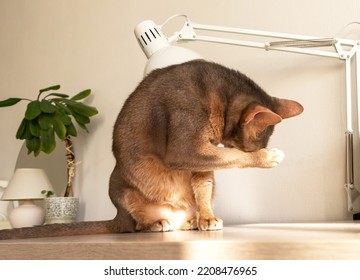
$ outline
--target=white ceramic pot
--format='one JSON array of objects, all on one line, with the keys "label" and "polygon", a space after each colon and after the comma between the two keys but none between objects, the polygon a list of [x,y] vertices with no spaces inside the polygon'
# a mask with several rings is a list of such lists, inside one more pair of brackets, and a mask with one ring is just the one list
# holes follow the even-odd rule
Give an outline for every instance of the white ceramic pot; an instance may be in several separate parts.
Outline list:
[{"label": "white ceramic pot", "polygon": [[45,224],[64,223],[71,223],[76,221],[76,219],[79,207],[79,199],[75,197],[53,197],[44,199],[45,217]]}]

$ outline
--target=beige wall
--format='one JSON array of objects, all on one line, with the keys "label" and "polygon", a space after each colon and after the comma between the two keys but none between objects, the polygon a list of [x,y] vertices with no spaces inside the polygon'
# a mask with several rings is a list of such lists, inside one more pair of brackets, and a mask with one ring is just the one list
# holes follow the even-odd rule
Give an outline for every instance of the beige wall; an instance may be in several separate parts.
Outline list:
[{"label": "beige wall", "polygon": [[[176,13],[187,13],[194,22],[317,36],[333,36],[348,22],[360,20],[360,5],[358,0],[329,1],[325,0],[277,1],[206,0],[196,1],[135,0],[103,1],[88,0],[50,1],[43,0],[25,1],[0,1],[0,100],[12,96],[34,97],[38,89],[58,83],[62,85],[64,92],[71,93],[90,87],[94,94],[89,103],[97,107],[100,113],[92,122],[89,135],[82,133],[74,140],[77,158],[82,163],[77,166],[76,191],[82,202],[81,219],[91,220],[111,218],[116,213],[107,196],[108,180],[114,164],[111,148],[111,136],[113,123],[124,101],[140,80],[146,60],[133,35],[133,27],[142,20],[151,19],[160,24],[168,17]],[[283,149],[287,158],[278,168],[271,170],[228,170],[217,173],[218,187],[215,203],[216,213],[228,223],[282,221],[323,221],[348,219],[344,182],[344,133],[345,129],[343,64],[336,60],[281,53],[270,53],[261,50],[201,43],[188,43],[187,47],[194,49],[210,60],[222,63],[246,73],[261,85],[271,95],[296,99],[304,105],[305,111],[301,117],[279,124],[269,146]],[[12,108],[1,108],[0,113],[0,179],[5,180],[11,177],[21,143],[13,138],[25,107],[25,103]],[[356,33],[345,35],[360,38],[360,32]]]}]

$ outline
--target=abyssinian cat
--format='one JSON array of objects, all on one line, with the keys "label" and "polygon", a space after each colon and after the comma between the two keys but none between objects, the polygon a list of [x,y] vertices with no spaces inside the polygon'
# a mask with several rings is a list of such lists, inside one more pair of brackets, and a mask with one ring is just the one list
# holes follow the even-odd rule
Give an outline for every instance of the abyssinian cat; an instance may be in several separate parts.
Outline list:
[{"label": "abyssinian cat", "polygon": [[229,168],[242,168],[249,167],[270,168],[279,164],[285,155],[278,149],[265,149],[276,124],[287,118],[298,115],[303,111],[303,107],[295,101],[275,98],[268,95],[252,80],[240,73],[215,63],[198,60],[189,62],[155,70],[146,76],[126,101],[116,121],[113,132],[113,152],[116,159],[116,164],[110,179],[109,195],[117,210],[117,215],[113,220],[49,225],[0,231],[1,239],[75,235],[143,231],[167,231],[181,229],[217,230],[222,228],[222,220],[214,216],[211,205],[214,191],[214,170]]}]

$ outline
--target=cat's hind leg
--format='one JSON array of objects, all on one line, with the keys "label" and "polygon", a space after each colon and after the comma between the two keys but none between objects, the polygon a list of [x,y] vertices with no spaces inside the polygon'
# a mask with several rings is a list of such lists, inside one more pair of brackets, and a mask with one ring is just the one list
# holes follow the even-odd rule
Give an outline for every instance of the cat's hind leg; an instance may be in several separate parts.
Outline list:
[{"label": "cat's hind leg", "polygon": [[153,202],[148,200],[139,192],[135,190],[131,190],[125,196],[125,200],[126,208],[137,223],[136,230],[139,231],[146,231],[159,232],[186,229],[188,230],[197,228],[197,225],[194,225],[194,220],[196,223],[195,212],[193,209],[176,208],[169,204]]}]

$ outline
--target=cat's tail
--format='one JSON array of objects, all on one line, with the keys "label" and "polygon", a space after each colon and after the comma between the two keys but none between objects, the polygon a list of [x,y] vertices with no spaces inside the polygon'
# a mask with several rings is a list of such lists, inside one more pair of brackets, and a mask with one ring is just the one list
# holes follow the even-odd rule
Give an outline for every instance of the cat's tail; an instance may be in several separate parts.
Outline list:
[{"label": "cat's tail", "polygon": [[125,227],[118,224],[113,220],[106,221],[97,221],[79,222],[73,223],[53,224],[30,227],[18,228],[12,229],[0,230],[0,240],[13,239],[38,238],[43,237],[57,237],[62,236],[85,235],[101,234],[112,233],[133,232],[134,231],[133,227]]}]

